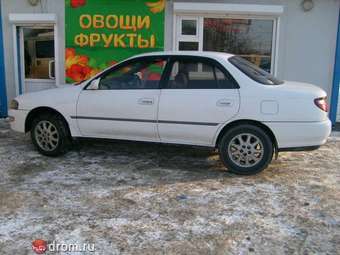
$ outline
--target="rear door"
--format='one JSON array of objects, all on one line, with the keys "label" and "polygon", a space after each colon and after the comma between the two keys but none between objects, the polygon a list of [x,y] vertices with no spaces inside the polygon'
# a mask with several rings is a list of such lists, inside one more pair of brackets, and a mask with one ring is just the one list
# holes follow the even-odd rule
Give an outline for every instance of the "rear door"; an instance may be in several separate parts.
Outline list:
[{"label": "rear door", "polygon": [[238,87],[237,83],[222,65],[213,59],[193,56],[187,57],[172,57],[167,69],[168,77],[162,86],[159,105],[158,122],[158,128],[160,137],[162,142],[203,145],[209,146],[213,144],[214,137],[221,125],[237,114],[240,102]]}]

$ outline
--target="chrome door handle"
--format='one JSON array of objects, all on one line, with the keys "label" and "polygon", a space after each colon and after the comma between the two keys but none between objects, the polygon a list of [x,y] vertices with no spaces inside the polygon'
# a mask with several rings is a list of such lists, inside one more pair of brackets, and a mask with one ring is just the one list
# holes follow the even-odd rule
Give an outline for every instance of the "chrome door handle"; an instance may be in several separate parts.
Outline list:
[{"label": "chrome door handle", "polygon": [[154,103],[154,99],[150,98],[142,98],[138,100],[138,103],[142,105],[153,105]]},{"label": "chrome door handle", "polygon": [[233,101],[228,99],[221,99],[217,101],[217,106],[222,107],[231,107],[233,105]]}]

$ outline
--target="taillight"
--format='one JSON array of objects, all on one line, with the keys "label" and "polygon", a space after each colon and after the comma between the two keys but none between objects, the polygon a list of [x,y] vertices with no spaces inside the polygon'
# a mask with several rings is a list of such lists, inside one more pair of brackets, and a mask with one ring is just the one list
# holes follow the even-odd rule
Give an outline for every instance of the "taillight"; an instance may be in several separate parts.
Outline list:
[{"label": "taillight", "polygon": [[327,97],[321,97],[323,98],[318,98],[314,100],[315,105],[322,110],[326,112],[328,112],[329,108],[328,109]]}]

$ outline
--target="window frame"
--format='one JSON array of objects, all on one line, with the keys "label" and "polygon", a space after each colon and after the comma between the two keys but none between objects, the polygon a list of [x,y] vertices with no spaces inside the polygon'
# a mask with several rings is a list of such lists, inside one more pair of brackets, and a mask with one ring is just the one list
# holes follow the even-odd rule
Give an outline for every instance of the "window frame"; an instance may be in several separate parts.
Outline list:
[{"label": "window frame", "polygon": [[[174,26],[174,50],[179,51],[179,46],[180,42],[188,43],[189,42],[198,44],[198,51],[202,51],[202,44],[200,40],[201,40],[203,30],[201,29],[202,18],[196,15],[180,15],[176,16],[175,14],[175,18],[176,26]],[[196,35],[183,35],[182,32],[182,21],[185,20],[195,20],[196,22]]]},{"label": "window frame", "polygon": [[[200,26],[201,22],[199,17],[191,15],[180,15],[182,16],[178,16],[177,23],[178,28],[177,33],[177,35],[179,39],[178,41],[191,42],[198,42],[201,35]],[[183,20],[191,20],[196,22],[196,34],[194,35],[187,35],[183,34],[182,28],[182,24]]]},{"label": "window frame", "polygon": [[121,62],[104,71],[98,75],[90,79],[85,86],[83,90],[92,90],[88,88],[94,80],[99,79],[111,72],[114,72],[123,67],[137,62],[148,61],[152,62],[151,61],[159,59],[160,59],[167,62],[166,63],[157,88],[133,88],[103,89],[99,89],[103,91],[125,90],[152,90],[161,89],[161,85],[164,81],[167,68],[168,65],[170,60],[170,56],[168,55],[157,55],[153,56],[147,56],[131,58]]},{"label": "window frame", "polygon": [[170,77],[174,64],[178,61],[184,60],[195,61],[209,64],[215,67],[219,68],[220,71],[229,79],[230,79],[233,85],[230,87],[226,88],[220,87],[222,88],[196,88],[198,89],[192,88],[182,88],[179,90],[201,90],[214,89],[219,90],[224,89],[239,89],[240,87],[237,81],[224,66],[218,61],[217,60],[210,57],[199,56],[183,55],[177,55],[175,56],[170,56],[170,58],[166,66],[164,73],[163,82],[161,82],[161,89],[174,90],[176,89],[172,88],[169,88]]},{"label": "window frame", "polygon": [[[188,38],[196,38],[198,36],[199,32],[199,20],[196,18],[191,17],[189,16],[190,17],[185,17],[183,16],[180,21],[180,36]],[[183,21],[195,21],[196,25],[195,32],[195,34],[183,34]]]}]

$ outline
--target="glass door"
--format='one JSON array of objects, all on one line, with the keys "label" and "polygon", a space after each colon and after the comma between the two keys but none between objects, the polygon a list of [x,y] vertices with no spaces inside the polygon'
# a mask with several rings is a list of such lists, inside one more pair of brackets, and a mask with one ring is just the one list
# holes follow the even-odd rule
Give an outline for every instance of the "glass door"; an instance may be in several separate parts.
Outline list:
[{"label": "glass door", "polygon": [[202,45],[200,42],[200,36],[201,34],[199,29],[200,19],[199,17],[189,16],[179,16],[177,20],[177,31],[176,38],[177,36],[176,45],[176,50],[183,51],[197,51],[202,50]]},{"label": "glass door", "polygon": [[19,74],[21,86],[21,93],[27,93],[47,89],[55,87],[55,44],[54,27],[18,27],[18,56],[20,65],[19,66]]}]

